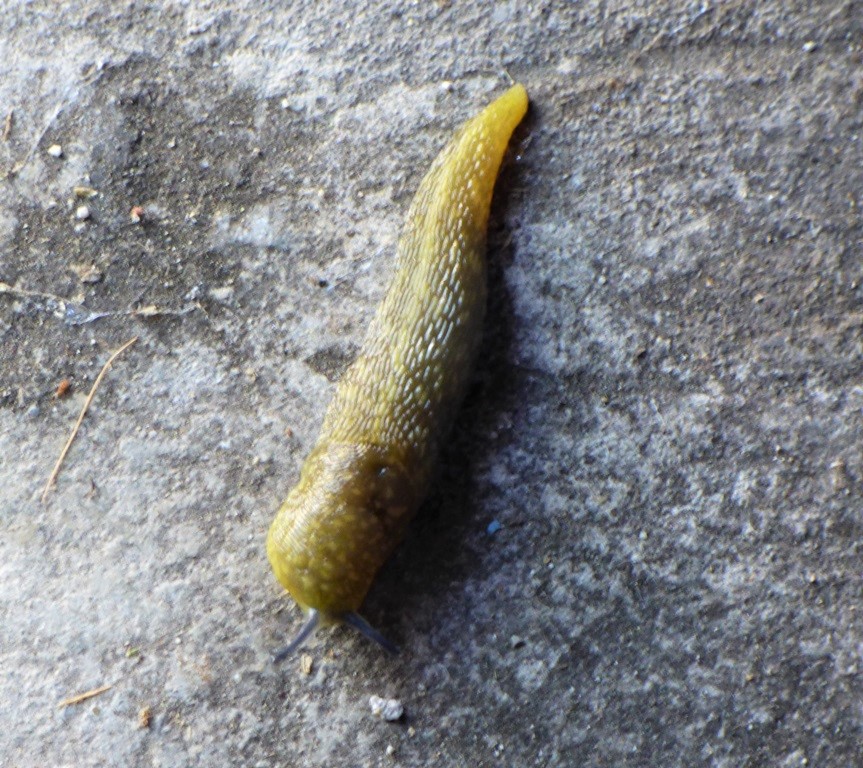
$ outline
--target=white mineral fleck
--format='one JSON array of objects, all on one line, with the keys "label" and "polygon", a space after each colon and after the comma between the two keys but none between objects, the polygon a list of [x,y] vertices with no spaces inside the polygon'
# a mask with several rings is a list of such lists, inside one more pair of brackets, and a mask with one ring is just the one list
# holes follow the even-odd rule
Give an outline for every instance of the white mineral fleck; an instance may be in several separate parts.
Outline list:
[{"label": "white mineral fleck", "polygon": [[386,699],[373,695],[369,698],[369,705],[373,714],[387,721],[392,722],[399,720],[404,715],[404,708],[401,702],[396,699]]}]

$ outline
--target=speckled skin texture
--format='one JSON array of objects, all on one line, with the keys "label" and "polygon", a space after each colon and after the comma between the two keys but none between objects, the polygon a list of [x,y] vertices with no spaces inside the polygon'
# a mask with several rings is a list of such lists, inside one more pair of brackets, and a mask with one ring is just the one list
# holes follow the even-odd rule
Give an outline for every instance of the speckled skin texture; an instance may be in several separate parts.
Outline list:
[{"label": "speckled skin texture", "polygon": [[324,618],[334,620],[359,608],[378,569],[401,539],[406,526],[426,494],[441,441],[448,434],[456,410],[464,394],[483,321],[486,297],[485,237],[493,188],[510,136],[527,110],[527,93],[516,84],[462,128],[434,162],[413,200],[399,245],[396,272],[370,326],[359,355],[341,381],[326,415],[318,442],[304,464],[299,481],[281,507],[268,533],[267,552],[277,578],[303,608],[316,608]]}]

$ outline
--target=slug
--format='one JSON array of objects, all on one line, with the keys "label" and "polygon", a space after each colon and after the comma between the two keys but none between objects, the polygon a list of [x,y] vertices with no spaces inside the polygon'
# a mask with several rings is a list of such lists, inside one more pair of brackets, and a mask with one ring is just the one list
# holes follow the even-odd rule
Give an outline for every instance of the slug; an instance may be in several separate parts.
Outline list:
[{"label": "slug", "polygon": [[340,381],[325,416],[318,441],[302,466],[299,480],[281,506],[268,532],[267,553],[276,577],[308,616],[297,638],[274,656],[278,662],[298,648],[321,623],[345,622],[393,653],[397,649],[357,613],[376,573],[403,537],[407,525],[427,493],[440,447],[447,436],[469,380],[471,363],[480,339],[486,300],[485,240],[493,189],[510,137],[528,109],[526,89],[517,83],[463,126],[435,160],[414,196],[399,243],[395,273],[370,325],[358,355]]}]

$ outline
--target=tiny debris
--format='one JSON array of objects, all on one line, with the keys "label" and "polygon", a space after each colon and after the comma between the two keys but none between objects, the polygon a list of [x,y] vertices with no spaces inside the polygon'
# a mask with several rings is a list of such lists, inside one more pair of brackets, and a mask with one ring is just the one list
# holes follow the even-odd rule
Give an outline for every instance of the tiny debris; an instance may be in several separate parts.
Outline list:
[{"label": "tiny debris", "polygon": [[400,720],[404,713],[404,708],[401,702],[396,699],[386,699],[373,695],[369,699],[369,705],[373,714],[389,722],[394,722]]},{"label": "tiny debris", "polygon": [[272,459],[271,455],[265,452],[263,452],[255,455],[252,460],[252,465],[256,466],[268,464],[270,463]]},{"label": "tiny debris", "polygon": [[[201,308],[198,303],[193,303],[178,309],[173,309],[161,308],[156,305],[147,305],[130,311],[119,313],[125,315],[148,318],[164,316],[183,316]],[[107,313],[110,314],[119,314],[117,313]]]},{"label": "tiny debris", "polygon": [[63,150],[61,145],[57,144],[53,144],[47,149],[47,153],[52,157],[57,158],[61,158],[63,155]]},{"label": "tiny debris", "polygon": [[313,656],[306,654],[302,654],[300,658],[300,667],[302,674],[307,676],[311,674],[313,667]]},{"label": "tiny debris", "polygon": [[513,635],[510,637],[509,644],[511,649],[515,649],[523,647],[525,644],[525,640],[521,637],[517,635]]},{"label": "tiny debris", "polygon": [[499,520],[495,519],[488,524],[487,528],[487,532],[490,536],[496,533],[503,527]]},{"label": "tiny debris", "polygon": [[98,190],[84,185],[79,185],[74,187],[73,188],[73,193],[76,198],[85,199],[89,199],[98,195]]},{"label": "tiny debris", "polygon": [[143,220],[145,213],[143,206],[135,205],[130,210],[130,217],[131,221],[135,223],[139,223]]},{"label": "tiny debris", "polygon": [[145,706],[138,712],[138,724],[139,728],[146,729],[150,728],[152,720],[152,711],[150,706]]},{"label": "tiny debris", "polygon": [[395,748],[392,744],[388,744],[385,750],[385,754],[390,757],[393,757],[395,754]]},{"label": "tiny debris", "polygon": [[70,392],[71,388],[71,382],[67,379],[63,378],[58,385],[54,393],[54,398],[59,399],[65,397]]},{"label": "tiny debris", "polygon": [[842,491],[846,490],[849,484],[849,479],[847,473],[846,463],[843,458],[839,458],[830,463],[831,480],[834,491]]},{"label": "tiny debris", "polygon": [[133,314],[142,317],[154,317],[162,314],[159,309],[156,305],[147,305],[134,310]]},{"label": "tiny debris", "polygon": [[75,214],[75,218],[80,221],[84,221],[90,218],[90,211],[87,205],[81,205],[76,208]]},{"label": "tiny debris", "polygon": [[2,139],[4,142],[8,140],[11,133],[14,117],[14,110],[11,110],[7,115],[5,119],[2,135]]},{"label": "tiny debris", "polygon": [[58,703],[58,708],[61,708],[77,704],[99,695],[111,689],[112,685],[108,684],[98,688],[92,689],[83,693],[65,699]]},{"label": "tiny debris", "polygon": [[87,284],[92,284],[100,282],[103,278],[103,273],[92,263],[88,264],[83,263],[79,264],[71,264],[69,268],[76,274],[81,282]]}]

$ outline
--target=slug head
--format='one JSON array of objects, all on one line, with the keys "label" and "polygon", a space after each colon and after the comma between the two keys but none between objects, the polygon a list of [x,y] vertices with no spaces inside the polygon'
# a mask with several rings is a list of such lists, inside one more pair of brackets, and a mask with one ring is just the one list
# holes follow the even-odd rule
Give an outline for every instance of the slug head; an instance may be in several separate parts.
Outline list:
[{"label": "slug head", "polygon": [[419,501],[416,489],[405,471],[400,457],[393,452],[373,445],[348,443],[325,443],[314,450],[304,464],[299,482],[289,494],[271,526],[267,542],[268,556],[278,579],[302,608],[315,610],[324,623],[345,620],[359,608],[377,571],[401,539]]}]

